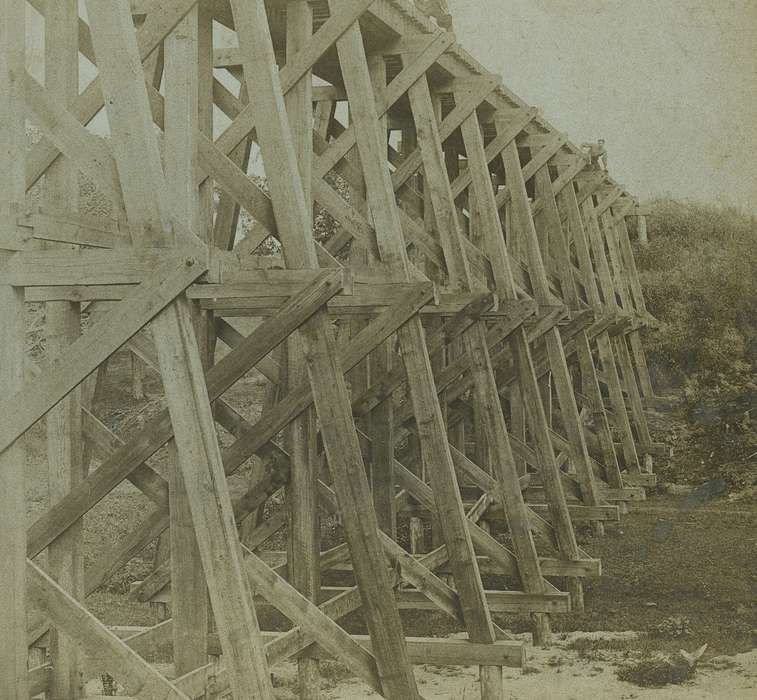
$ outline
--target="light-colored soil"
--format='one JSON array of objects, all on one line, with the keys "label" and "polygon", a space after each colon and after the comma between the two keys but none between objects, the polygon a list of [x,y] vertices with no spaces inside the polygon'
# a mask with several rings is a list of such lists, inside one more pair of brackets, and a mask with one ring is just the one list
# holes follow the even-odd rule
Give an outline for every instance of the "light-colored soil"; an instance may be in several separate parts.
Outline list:
[{"label": "light-colored soil", "polygon": [[[704,657],[693,677],[685,683],[660,687],[642,687],[617,679],[617,668],[628,660],[628,652],[597,651],[587,654],[571,647],[579,640],[601,640],[609,645],[620,640],[628,640],[632,645],[637,636],[634,632],[579,632],[560,635],[549,649],[528,648],[528,666],[524,670],[504,669],[504,700],[670,700],[752,700],[757,697],[757,650],[732,656]],[[477,667],[461,667],[417,666],[415,672],[421,695],[428,700],[477,700],[480,696]],[[322,697],[326,700],[349,700],[376,699],[381,697],[348,673],[343,665],[327,660],[321,664],[322,682]],[[274,668],[272,673],[277,700],[298,700],[296,664],[284,663]],[[102,692],[102,685],[97,679],[87,683],[87,691],[93,695]],[[159,664],[160,671],[171,677],[171,665]]]},{"label": "light-colored soil", "polygon": [[[670,685],[660,688],[644,688],[618,680],[616,673],[618,665],[624,662],[623,654],[602,653],[603,660],[584,658],[579,652],[566,647],[571,641],[589,636],[609,639],[634,638],[634,633],[573,633],[556,640],[550,649],[529,649],[529,662],[525,672],[514,669],[504,669],[504,700],[623,700],[709,700],[723,698],[729,700],[752,700],[757,697],[757,650],[728,657],[715,657],[714,663],[705,658],[692,679],[680,685]],[[415,669],[421,695],[428,700],[478,700],[480,694],[476,667],[448,667],[420,666]],[[332,700],[357,700],[380,697],[357,679],[339,679],[335,681],[326,676],[323,682],[323,697]],[[293,664],[275,668],[275,676],[278,684],[277,697],[283,700],[296,700],[296,670]],[[327,666],[326,675],[330,673],[334,666]]]}]

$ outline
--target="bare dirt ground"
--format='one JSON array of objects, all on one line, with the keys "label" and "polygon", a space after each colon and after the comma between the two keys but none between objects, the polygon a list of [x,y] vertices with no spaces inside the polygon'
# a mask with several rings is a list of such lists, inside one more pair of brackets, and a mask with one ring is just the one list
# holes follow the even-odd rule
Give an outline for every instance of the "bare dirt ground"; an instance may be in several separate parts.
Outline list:
[{"label": "bare dirt ground", "polygon": [[[587,655],[581,643],[587,641],[600,647],[627,643],[631,648],[636,640],[635,633],[577,633],[564,634],[548,649],[529,649],[529,665],[523,671],[504,669],[504,700],[582,700],[586,698],[630,700],[711,700],[715,698],[726,698],[730,700],[751,700],[757,696],[757,651],[729,656],[716,657],[699,665],[694,677],[680,684],[658,687],[643,687],[619,679],[616,670],[628,661],[628,652],[615,651],[597,652]],[[477,700],[480,696],[477,667],[442,667],[423,665],[415,667],[415,673],[421,695],[428,700]],[[327,661],[321,663],[322,695],[327,700],[361,700],[381,697],[351,675],[339,663]],[[297,700],[297,671],[294,663],[285,663],[276,667],[272,673],[277,700]],[[99,694],[103,689],[99,679],[88,683],[88,693]],[[170,675],[170,667],[162,667],[163,671]]]},{"label": "bare dirt ground", "polygon": [[[580,633],[571,633],[547,650],[529,649],[529,665],[525,672],[505,669],[503,700],[582,700],[586,698],[654,700],[710,700],[714,698],[729,698],[733,700],[750,700],[757,696],[757,651],[728,657],[731,667],[720,671],[708,664],[700,666],[694,678],[682,684],[656,688],[645,688],[617,679],[616,664],[623,663],[623,654],[616,652],[602,655],[606,660],[587,658],[570,646],[572,642],[587,638]],[[477,669],[472,667],[453,668],[449,667],[419,666],[415,668],[421,694],[428,700],[476,700],[480,697]],[[334,678],[327,677],[324,681],[324,696],[333,700],[354,700],[380,697],[355,679],[340,679],[338,673],[326,666],[326,673],[334,673]],[[296,700],[296,668],[292,665],[276,671],[276,681],[286,687],[277,687],[277,697],[283,700]],[[608,633],[594,636],[599,641],[616,640],[622,637]]]}]

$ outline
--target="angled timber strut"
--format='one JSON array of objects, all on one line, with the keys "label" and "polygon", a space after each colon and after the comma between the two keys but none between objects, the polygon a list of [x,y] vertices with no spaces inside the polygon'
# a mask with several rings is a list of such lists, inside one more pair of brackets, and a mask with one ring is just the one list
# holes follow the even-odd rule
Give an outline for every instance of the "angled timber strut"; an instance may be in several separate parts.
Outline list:
[{"label": "angled timber strut", "polygon": [[[421,698],[413,664],[478,665],[482,699],[503,698],[503,666],[522,667],[526,648],[506,632],[496,615],[528,613],[535,643],[549,644],[551,616],[583,607],[582,578],[600,576],[601,563],[577,544],[573,523],[589,522],[597,534],[653,482],[652,458],[666,449],[652,440],[644,411],[655,400],[640,332],[649,323],[625,218],[640,215],[634,198],[457,44],[445,3],[398,0],[86,0],[86,21],[76,0],[28,2],[45,20],[45,85],[25,70],[26,3],[0,0],[0,311],[3,333],[0,349],[0,595],[6,603],[0,623],[0,683],[4,698],[83,698],[86,668],[103,669],[134,698],[273,698],[270,668],[296,659],[301,699],[321,698],[319,660],[336,657],[367,686],[386,698]],[[87,609],[87,597],[155,543],[154,568],[129,594],[133,600],[164,605],[169,613],[156,625],[127,631],[108,627]],[[100,401],[108,389],[108,365],[121,352],[132,358],[136,396],[147,371],[163,382],[162,404],[133,436],[109,428]],[[84,567],[83,518],[127,479],[149,501],[149,511],[119,542]],[[26,528],[24,435],[40,420],[46,423],[48,507]],[[416,638],[404,627],[399,609],[441,610],[467,632],[467,640]],[[37,365],[25,356],[26,310],[45,303],[46,356]],[[265,397],[253,413],[236,401],[252,372],[265,383]],[[287,632],[262,629],[260,610],[273,607],[288,619]],[[175,673],[167,676],[146,660],[168,644]],[[349,634],[340,620],[359,611],[367,634]],[[81,196],[81,181],[95,190],[96,214]],[[341,523],[338,535],[321,536],[325,518]],[[41,136],[26,149],[26,120]],[[481,574],[495,574],[501,586],[488,590]],[[97,69],[80,93],[80,72]],[[285,548],[271,549],[275,534],[283,533]],[[220,43],[221,28],[236,41]]]}]

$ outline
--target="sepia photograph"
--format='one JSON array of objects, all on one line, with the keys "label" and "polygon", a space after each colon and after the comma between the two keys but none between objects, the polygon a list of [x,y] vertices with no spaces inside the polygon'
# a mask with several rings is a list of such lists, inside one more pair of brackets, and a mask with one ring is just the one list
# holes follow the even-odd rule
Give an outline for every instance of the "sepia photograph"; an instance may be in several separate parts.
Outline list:
[{"label": "sepia photograph", "polygon": [[757,696],[757,8],[755,0],[0,0],[0,700],[692,700],[754,700]]}]

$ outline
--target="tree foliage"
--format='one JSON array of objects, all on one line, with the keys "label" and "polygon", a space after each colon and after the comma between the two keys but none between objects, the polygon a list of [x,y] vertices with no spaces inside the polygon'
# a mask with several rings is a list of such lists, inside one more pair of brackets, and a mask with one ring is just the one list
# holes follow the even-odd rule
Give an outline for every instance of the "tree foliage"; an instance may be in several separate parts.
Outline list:
[{"label": "tree foliage", "polygon": [[654,202],[648,220],[649,246],[636,246],[635,252],[649,311],[661,322],[660,328],[647,332],[646,341],[650,364],[658,387],[682,390],[686,415],[694,431],[690,438],[711,452],[722,450],[729,460],[745,460],[753,466],[746,468],[754,477],[754,462],[747,453],[756,451],[755,432],[757,419],[757,219],[736,209],[663,199]]}]

